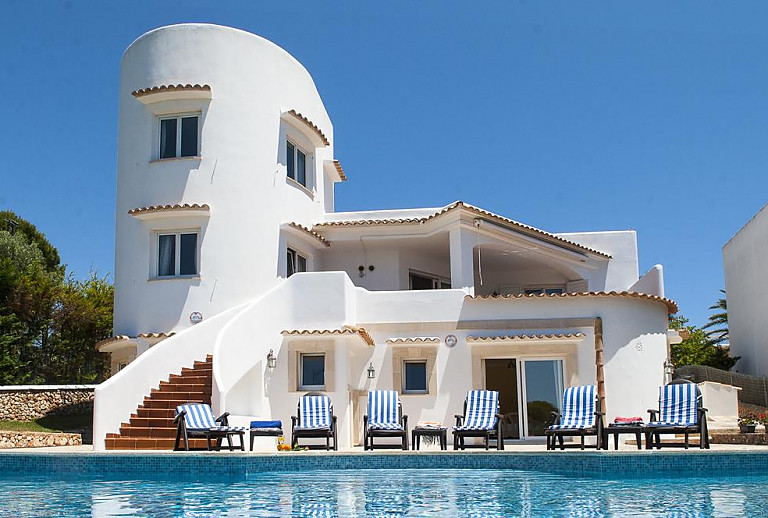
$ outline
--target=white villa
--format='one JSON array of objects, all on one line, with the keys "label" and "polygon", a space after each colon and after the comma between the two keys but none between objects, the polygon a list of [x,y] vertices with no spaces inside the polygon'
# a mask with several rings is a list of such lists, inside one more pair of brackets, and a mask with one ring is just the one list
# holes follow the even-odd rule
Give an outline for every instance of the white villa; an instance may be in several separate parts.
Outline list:
[{"label": "white villa", "polygon": [[768,336],[768,292],[768,205],[765,205],[752,219],[729,240],[723,248],[723,259],[728,309],[728,324],[731,356],[741,356],[735,369],[746,374],[761,376],[768,376],[768,342],[765,337]]},{"label": "white villa", "polygon": [[[299,396],[309,391],[325,391],[333,400],[340,448],[360,445],[368,389],[397,389],[410,423],[435,420],[451,426],[470,388],[499,389],[505,438],[512,441],[541,437],[551,410],[559,407],[564,387],[595,383],[608,418],[641,415],[656,405],[669,347],[668,314],[678,310],[665,295],[661,265],[640,276],[635,231],[613,231],[558,234],[541,230],[460,201],[433,208],[347,212],[334,212],[335,187],[348,179],[334,153],[334,128],[308,71],[278,45],[242,30],[206,24],[183,24],[156,29],[138,38],[123,55],[119,94],[114,337],[96,346],[112,356],[112,377],[95,389],[94,448],[120,447],[115,437],[127,437],[124,425],[162,382],[212,355],[211,403],[216,414],[230,412],[230,424],[247,425],[252,418],[281,419],[288,434]],[[145,440],[132,447],[167,448],[167,442]]]}]

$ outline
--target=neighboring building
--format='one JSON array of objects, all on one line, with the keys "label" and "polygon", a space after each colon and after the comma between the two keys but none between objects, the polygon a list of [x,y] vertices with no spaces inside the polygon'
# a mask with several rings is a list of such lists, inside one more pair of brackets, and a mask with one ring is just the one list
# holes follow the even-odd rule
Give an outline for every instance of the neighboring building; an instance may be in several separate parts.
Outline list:
[{"label": "neighboring building", "polygon": [[768,376],[768,295],[768,205],[766,205],[740,230],[723,246],[723,255],[728,313],[728,325],[731,356],[741,356],[735,368],[739,372],[760,376]]},{"label": "neighboring building", "polygon": [[[113,435],[161,381],[212,354],[211,402],[216,412],[230,411],[235,422],[271,416],[289,424],[300,394],[312,390],[327,391],[335,404],[341,447],[359,444],[367,390],[375,388],[398,389],[411,423],[429,420],[451,424],[469,389],[486,387],[500,390],[506,436],[515,440],[541,436],[550,410],[558,408],[564,386],[597,384],[609,417],[639,415],[656,405],[668,348],[668,314],[678,308],[665,297],[660,265],[639,277],[636,236],[633,231],[552,234],[459,201],[435,208],[336,213],[333,188],[348,179],[334,155],[334,129],[310,75],[293,57],[269,41],[243,31],[214,25],[191,24],[159,28],[140,37],[124,53],[120,80],[115,283],[115,337],[97,346],[113,356],[113,376],[96,390],[94,443],[97,449],[120,446]],[[167,447],[167,443],[147,441],[135,447]],[[273,370],[266,365],[270,352],[277,360]]]}]

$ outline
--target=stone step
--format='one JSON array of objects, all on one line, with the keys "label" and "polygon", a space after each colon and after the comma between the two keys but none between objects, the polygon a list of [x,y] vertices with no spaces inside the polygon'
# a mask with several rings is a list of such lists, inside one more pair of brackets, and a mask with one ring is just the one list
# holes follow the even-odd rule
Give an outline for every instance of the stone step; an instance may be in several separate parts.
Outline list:
[{"label": "stone step", "polygon": [[132,417],[129,422],[131,427],[175,427],[174,420],[173,418],[152,418]]},{"label": "stone step", "polygon": [[120,429],[120,436],[123,437],[146,438],[172,438],[176,436],[177,428],[175,427],[135,427],[131,425],[123,425]]},{"label": "stone step", "polygon": [[211,385],[192,383],[176,383],[160,382],[160,389],[151,389],[151,393],[167,393],[190,392],[211,393]]},{"label": "stone step", "polygon": [[173,419],[175,416],[175,408],[151,408],[139,407],[136,413],[131,415],[131,418],[135,417],[142,418],[168,418]]},{"label": "stone step", "polygon": [[210,397],[205,398],[202,394],[195,398],[189,397],[184,399],[162,400],[158,400],[146,398],[144,404],[144,408],[159,409],[175,409],[178,405],[186,403],[206,403],[210,404]]},{"label": "stone step", "polygon": [[[174,446],[175,438],[145,438],[121,437],[119,438],[108,438],[106,441],[106,449],[111,450],[172,450]],[[190,448],[206,448],[206,439],[190,439]]]},{"label": "stone step", "polygon": [[160,386],[171,383],[196,383],[201,384],[210,385],[212,381],[212,376],[208,376],[200,375],[201,376],[191,375],[184,376],[180,375],[172,374],[169,377],[169,382],[161,381]]}]

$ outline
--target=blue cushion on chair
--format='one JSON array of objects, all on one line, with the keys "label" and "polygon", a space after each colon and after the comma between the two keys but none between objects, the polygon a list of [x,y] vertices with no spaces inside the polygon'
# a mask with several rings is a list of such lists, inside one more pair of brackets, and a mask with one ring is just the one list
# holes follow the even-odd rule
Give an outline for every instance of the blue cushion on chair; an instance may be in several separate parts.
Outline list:
[{"label": "blue cushion on chair", "polygon": [[258,420],[250,422],[250,428],[278,428],[282,429],[282,422],[279,420]]}]

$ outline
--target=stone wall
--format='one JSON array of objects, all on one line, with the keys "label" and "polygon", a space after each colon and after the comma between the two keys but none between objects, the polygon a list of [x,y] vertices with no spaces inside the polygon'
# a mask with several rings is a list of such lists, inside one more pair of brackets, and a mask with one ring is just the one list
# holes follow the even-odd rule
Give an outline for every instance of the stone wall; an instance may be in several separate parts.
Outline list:
[{"label": "stone wall", "polygon": [[28,421],[54,414],[78,414],[92,412],[95,385],[52,385],[50,386],[0,386],[0,420],[7,420]]},{"label": "stone wall", "polygon": [[40,447],[63,446],[67,446],[82,445],[81,434],[63,433],[23,432],[0,431],[0,449]]}]

